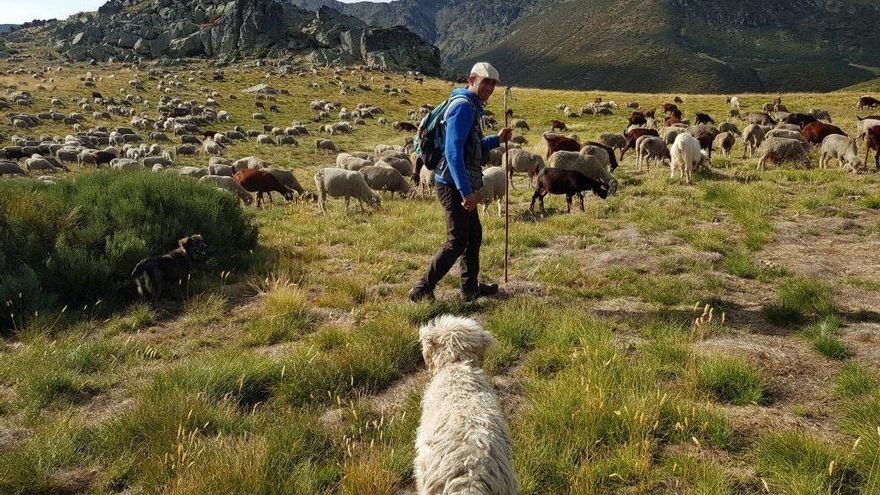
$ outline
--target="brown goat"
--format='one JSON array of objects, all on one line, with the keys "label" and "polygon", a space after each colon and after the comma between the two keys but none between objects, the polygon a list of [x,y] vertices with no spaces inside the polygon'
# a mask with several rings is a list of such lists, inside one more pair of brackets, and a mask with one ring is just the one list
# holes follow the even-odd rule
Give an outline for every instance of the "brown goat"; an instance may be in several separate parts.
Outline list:
[{"label": "brown goat", "polygon": [[863,96],[859,98],[858,109],[861,110],[865,108],[869,108],[880,107],[880,100],[870,96]]},{"label": "brown goat", "polygon": [[565,123],[559,120],[553,119],[555,120],[551,120],[551,130],[554,131],[558,130],[563,131],[567,131],[567,127]]},{"label": "brown goat", "polygon": [[575,195],[579,195],[581,211],[585,211],[582,192],[590,190],[602,199],[607,198],[609,190],[608,185],[587,177],[578,172],[552,168],[545,168],[539,173],[535,191],[533,195],[529,210],[532,211],[536,200],[540,202],[541,212],[544,212],[544,197],[548,194],[566,194],[567,213],[570,213],[572,200]]},{"label": "brown goat", "polygon": [[875,126],[867,129],[865,133],[866,152],[865,163],[867,165],[870,151],[872,148],[875,152],[875,164],[877,169],[880,170],[880,126]]},{"label": "brown goat", "polygon": [[273,203],[271,192],[279,192],[288,202],[293,199],[293,191],[279,182],[278,179],[268,172],[255,169],[243,169],[234,174],[233,179],[241,185],[247,191],[257,193],[257,207],[261,208],[263,193],[267,193],[269,198],[269,202]]},{"label": "brown goat", "polygon": [[814,145],[819,145],[829,135],[837,134],[847,136],[847,134],[839,127],[821,122],[811,122],[804,127],[801,133],[806,141]]},{"label": "brown goat", "polygon": [[546,158],[549,158],[555,151],[567,151],[580,152],[581,147],[580,143],[570,138],[556,134],[544,133],[543,137],[547,144],[547,151]]}]

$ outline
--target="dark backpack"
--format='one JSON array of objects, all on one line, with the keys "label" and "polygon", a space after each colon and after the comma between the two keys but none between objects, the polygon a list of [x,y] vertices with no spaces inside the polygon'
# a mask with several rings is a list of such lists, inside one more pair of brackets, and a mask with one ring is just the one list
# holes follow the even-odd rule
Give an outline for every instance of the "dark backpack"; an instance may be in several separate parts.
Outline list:
[{"label": "dark backpack", "polygon": [[413,141],[414,152],[420,157],[425,167],[429,170],[434,170],[443,158],[445,143],[445,123],[444,116],[451,102],[460,99],[467,100],[468,104],[471,104],[467,96],[463,95],[456,95],[446,100],[431,111],[420,123]]}]

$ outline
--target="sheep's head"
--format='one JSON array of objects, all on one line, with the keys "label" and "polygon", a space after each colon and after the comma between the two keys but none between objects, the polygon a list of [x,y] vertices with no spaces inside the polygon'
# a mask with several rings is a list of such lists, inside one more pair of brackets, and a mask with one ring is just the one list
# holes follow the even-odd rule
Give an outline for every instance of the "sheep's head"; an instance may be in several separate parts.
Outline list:
[{"label": "sheep's head", "polygon": [[486,352],[495,342],[493,336],[482,328],[478,322],[473,319],[451,315],[442,315],[428,323],[420,329],[419,336],[424,360],[428,367],[429,371],[434,372],[446,365],[458,362],[469,362],[475,366],[481,366]]}]

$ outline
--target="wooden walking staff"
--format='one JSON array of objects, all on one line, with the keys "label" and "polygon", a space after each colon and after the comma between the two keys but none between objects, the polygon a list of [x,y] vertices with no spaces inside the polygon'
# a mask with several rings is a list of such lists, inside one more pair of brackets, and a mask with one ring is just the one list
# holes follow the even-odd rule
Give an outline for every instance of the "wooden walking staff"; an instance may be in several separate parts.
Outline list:
[{"label": "wooden walking staff", "polygon": [[[505,227],[504,250],[504,282],[508,283],[509,252],[508,248],[509,244],[509,223],[510,225],[509,212],[510,186],[509,183],[510,175],[505,169]],[[508,128],[509,121],[508,108],[508,100],[510,93],[510,87],[506,86],[504,89],[503,108],[504,112],[504,128]],[[508,152],[509,148],[507,138],[504,142],[505,148],[505,157],[504,162],[509,168],[509,161]]]}]

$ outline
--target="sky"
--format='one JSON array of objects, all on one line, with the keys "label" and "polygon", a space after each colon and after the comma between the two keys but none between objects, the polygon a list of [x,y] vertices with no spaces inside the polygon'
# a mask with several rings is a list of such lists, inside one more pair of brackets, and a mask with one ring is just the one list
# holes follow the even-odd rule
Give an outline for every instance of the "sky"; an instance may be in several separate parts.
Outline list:
[{"label": "sky", "polygon": [[[19,24],[36,19],[58,18],[62,19],[72,14],[85,11],[94,11],[107,0],[0,0],[0,24]],[[346,3],[350,3],[358,0],[339,0]]]}]

